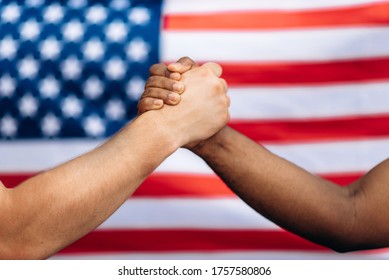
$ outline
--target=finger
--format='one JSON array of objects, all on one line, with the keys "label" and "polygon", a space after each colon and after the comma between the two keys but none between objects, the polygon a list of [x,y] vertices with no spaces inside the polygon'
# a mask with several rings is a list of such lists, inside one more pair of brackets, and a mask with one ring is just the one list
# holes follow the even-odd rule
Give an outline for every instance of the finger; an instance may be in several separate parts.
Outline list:
[{"label": "finger", "polygon": [[147,111],[153,110],[157,110],[162,108],[164,104],[164,102],[160,99],[155,99],[150,97],[146,97],[146,98],[141,99],[138,104],[138,114],[142,114]]},{"label": "finger", "polygon": [[179,81],[181,80],[181,74],[177,72],[173,72],[172,74],[169,70],[170,76],[169,74],[169,78],[174,80]]},{"label": "finger", "polygon": [[169,78],[172,73],[170,72],[165,64],[161,63],[157,64],[155,64],[151,66],[149,70],[150,74],[150,76],[160,76]]},{"label": "finger", "polygon": [[194,68],[198,68],[198,64],[194,61],[188,57],[181,57],[177,62],[170,64],[167,66],[168,70],[172,72],[176,72],[182,74]]},{"label": "finger", "polygon": [[210,69],[216,76],[220,77],[222,73],[222,67],[218,64],[213,62],[210,62],[203,64],[201,67]]},{"label": "finger", "polygon": [[144,94],[143,92],[142,98],[150,98],[162,100],[165,104],[171,105],[175,105],[180,102],[181,99],[179,94],[171,91],[159,88],[148,87],[149,88],[146,88]]},{"label": "finger", "polygon": [[145,88],[152,87],[159,88],[171,91],[178,93],[183,93],[184,89],[184,84],[180,82],[168,78],[157,76],[152,76],[151,78],[150,76],[146,83]]}]

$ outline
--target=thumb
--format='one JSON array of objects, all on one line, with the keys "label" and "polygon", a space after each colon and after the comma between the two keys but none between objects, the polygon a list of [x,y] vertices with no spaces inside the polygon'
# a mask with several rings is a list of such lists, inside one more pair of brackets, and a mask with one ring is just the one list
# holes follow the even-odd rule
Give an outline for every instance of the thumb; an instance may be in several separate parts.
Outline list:
[{"label": "thumb", "polygon": [[197,68],[198,66],[198,65],[195,61],[188,57],[182,57],[176,62],[168,65],[168,70],[172,72],[177,72],[181,74],[182,74],[194,68]]}]

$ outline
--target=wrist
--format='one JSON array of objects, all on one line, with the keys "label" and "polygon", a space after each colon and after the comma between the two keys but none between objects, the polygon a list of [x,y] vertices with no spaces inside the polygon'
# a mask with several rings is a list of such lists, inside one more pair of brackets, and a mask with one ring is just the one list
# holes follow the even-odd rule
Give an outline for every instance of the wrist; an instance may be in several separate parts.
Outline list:
[{"label": "wrist", "polygon": [[227,134],[230,129],[227,125],[211,137],[198,143],[194,146],[187,148],[190,150],[194,153],[199,156],[205,156],[208,154],[212,154],[214,150],[214,149],[218,149],[223,147],[226,139]]},{"label": "wrist", "polygon": [[133,121],[138,125],[143,127],[143,129],[147,130],[147,133],[152,135],[159,144],[163,146],[168,150],[173,152],[182,146],[184,140],[179,136],[183,133],[179,133],[176,125],[169,122],[165,117],[162,111],[161,110],[157,111],[149,111],[143,114]]}]

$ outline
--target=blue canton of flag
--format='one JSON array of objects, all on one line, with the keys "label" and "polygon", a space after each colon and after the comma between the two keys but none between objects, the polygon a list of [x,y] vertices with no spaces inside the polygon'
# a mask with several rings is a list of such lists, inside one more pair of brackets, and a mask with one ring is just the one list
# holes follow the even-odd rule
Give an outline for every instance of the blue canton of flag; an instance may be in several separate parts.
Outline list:
[{"label": "blue canton of flag", "polygon": [[0,1],[0,139],[31,138],[69,138],[88,137],[95,138],[106,137],[114,133],[136,114],[136,104],[143,90],[149,66],[158,62],[158,46],[161,6],[161,0],[135,1],[124,0],[98,1],[89,2],[84,0],[52,1],[35,0],[19,1]]}]

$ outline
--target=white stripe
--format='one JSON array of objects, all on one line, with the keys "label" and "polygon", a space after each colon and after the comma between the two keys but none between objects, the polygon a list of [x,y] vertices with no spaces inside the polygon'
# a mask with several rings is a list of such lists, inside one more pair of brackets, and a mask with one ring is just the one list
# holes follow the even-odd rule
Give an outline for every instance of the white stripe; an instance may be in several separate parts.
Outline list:
[{"label": "white stripe", "polygon": [[101,141],[87,140],[55,140],[51,141],[45,140],[29,140],[19,141],[15,140],[10,142],[6,141],[0,141],[0,170],[3,172],[36,172],[51,168],[91,150],[100,144],[101,144]]},{"label": "white stripe", "polygon": [[161,60],[166,61],[176,61],[179,57],[188,56],[197,61],[237,62],[312,61],[320,61],[376,57],[389,55],[389,27],[383,27],[367,28],[360,27],[356,28],[312,29],[282,31],[234,32],[208,32],[186,31],[182,32],[174,31],[162,32],[161,43]]},{"label": "white stripe", "polygon": [[[387,158],[389,154],[382,151],[388,151],[389,143],[389,137],[383,139],[329,142],[317,143],[290,144],[288,145],[266,145],[267,148],[274,153],[288,160],[313,173],[322,174],[352,172],[363,172],[368,170]],[[213,172],[203,161],[184,150],[180,150],[167,159],[157,170],[159,172],[195,173],[213,174]]]},{"label": "white stripe", "polygon": [[248,120],[257,119],[299,119],[308,118],[312,119],[317,118],[353,116],[360,116],[373,114],[389,114],[389,82],[379,83],[353,84],[330,86],[285,87],[269,87],[237,88],[231,87],[229,93],[231,100],[231,104],[230,111],[232,119]]},{"label": "white stripe", "polygon": [[274,153],[289,160],[303,168],[314,173],[325,174],[348,172],[361,172],[366,171],[372,168],[377,164],[388,158],[389,154],[385,152],[389,147],[389,138],[384,139],[337,142],[288,145],[266,145],[267,148]]},{"label": "white stripe", "polygon": [[136,198],[127,201],[105,222],[98,229],[145,229],[173,229],[175,228],[186,229],[276,229],[280,228],[260,215],[238,198],[222,199],[142,199]]},{"label": "white stripe", "polygon": [[[367,171],[388,157],[389,153],[384,152],[389,148],[389,138],[348,141],[341,141],[317,143],[305,143],[285,145],[266,145],[272,152],[289,160],[312,172],[322,174],[331,173],[354,172]],[[101,142],[95,141],[80,141],[71,142],[63,141],[54,141],[50,142],[44,141],[26,141],[0,142],[0,172],[34,172],[46,169],[93,148]],[[204,161],[190,152],[184,149],[180,149],[168,158],[157,168],[156,172],[167,173],[188,173],[213,174],[213,171],[206,165]]]},{"label": "white stripe", "polygon": [[372,251],[368,253],[352,253],[340,254],[333,252],[315,252],[293,251],[272,251],[263,250],[259,251],[226,251],[215,253],[201,253],[195,252],[173,253],[134,253],[108,254],[77,254],[55,255],[50,259],[63,260],[84,260],[82,259],[91,260],[162,260],[360,260],[368,260],[389,259],[389,252],[383,253],[379,251]]},{"label": "white stripe", "polygon": [[290,10],[313,9],[344,7],[364,4],[377,3],[388,2],[384,0],[338,0],[317,0],[313,1],[309,0],[241,0],[238,1],[234,0],[199,0],[193,1],[171,0],[164,0],[164,14],[196,13],[202,13],[226,11],[242,11],[263,10]]}]

